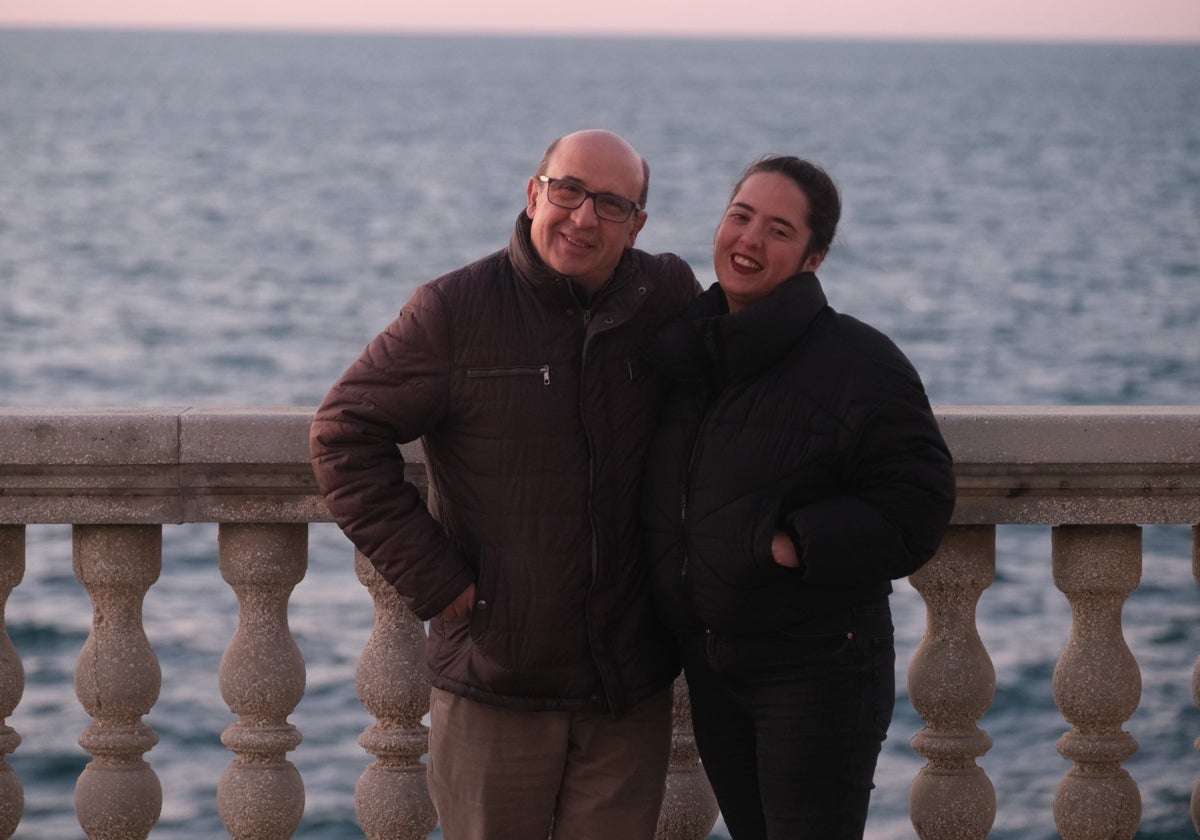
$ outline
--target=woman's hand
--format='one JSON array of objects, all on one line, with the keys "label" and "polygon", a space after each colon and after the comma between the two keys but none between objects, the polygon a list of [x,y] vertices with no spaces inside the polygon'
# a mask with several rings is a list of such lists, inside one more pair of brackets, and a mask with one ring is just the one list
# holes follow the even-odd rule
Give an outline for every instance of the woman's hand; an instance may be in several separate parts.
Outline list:
[{"label": "woman's hand", "polygon": [[773,559],[779,565],[790,568],[800,568],[800,562],[793,539],[786,532],[776,531],[773,536],[771,548]]}]

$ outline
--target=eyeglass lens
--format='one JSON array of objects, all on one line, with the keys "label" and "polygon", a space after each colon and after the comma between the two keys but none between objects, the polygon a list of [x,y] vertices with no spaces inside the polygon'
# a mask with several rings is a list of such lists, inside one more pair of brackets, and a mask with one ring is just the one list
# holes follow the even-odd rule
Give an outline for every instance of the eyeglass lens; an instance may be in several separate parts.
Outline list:
[{"label": "eyeglass lens", "polygon": [[[625,222],[636,207],[627,199],[613,194],[599,193],[592,195],[595,211],[600,218],[615,222]],[[588,198],[588,192],[578,185],[568,181],[553,180],[548,185],[548,196],[551,202],[567,209],[576,209]]]}]

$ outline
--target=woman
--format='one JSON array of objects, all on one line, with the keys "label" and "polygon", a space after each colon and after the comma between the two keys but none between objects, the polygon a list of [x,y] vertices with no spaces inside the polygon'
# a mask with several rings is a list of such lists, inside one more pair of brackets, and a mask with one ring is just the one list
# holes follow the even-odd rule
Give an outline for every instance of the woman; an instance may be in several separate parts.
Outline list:
[{"label": "woman", "polygon": [[825,171],[798,158],[771,156],[751,164],[737,184],[714,239],[715,284],[656,339],[651,360],[673,384],[647,467],[644,518],[658,605],[680,642],[699,753],[733,840],[862,837],[878,753],[890,722],[895,694],[893,631],[888,601],[892,580],[911,574],[933,555],[955,504],[952,463],[917,373],[896,346],[876,329],[830,308],[815,273],[830,248],[841,211],[838,191]]}]

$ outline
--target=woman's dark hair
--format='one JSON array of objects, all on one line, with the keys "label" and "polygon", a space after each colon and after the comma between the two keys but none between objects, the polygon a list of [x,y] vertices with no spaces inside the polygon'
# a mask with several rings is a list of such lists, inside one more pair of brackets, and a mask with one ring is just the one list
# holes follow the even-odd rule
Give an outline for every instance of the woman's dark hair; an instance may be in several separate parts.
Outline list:
[{"label": "woman's dark hair", "polygon": [[745,169],[734,187],[730,198],[731,202],[747,179],[752,175],[765,172],[780,173],[792,179],[805,195],[809,203],[808,225],[811,231],[811,238],[806,255],[827,252],[832,244],[841,213],[841,201],[837,187],[825,170],[813,163],[793,156],[777,155],[765,155],[752,163]]}]

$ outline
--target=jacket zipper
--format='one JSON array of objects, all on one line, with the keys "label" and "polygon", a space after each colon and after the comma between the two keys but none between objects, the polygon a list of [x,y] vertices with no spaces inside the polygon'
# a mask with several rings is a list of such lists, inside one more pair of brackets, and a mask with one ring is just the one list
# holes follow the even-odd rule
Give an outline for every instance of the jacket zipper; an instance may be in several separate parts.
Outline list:
[{"label": "jacket zipper", "polygon": [[680,578],[685,581],[688,575],[689,555],[686,533],[687,533],[687,488],[686,484],[681,493],[681,525],[683,541],[683,553],[680,570]]},{"label": "jacket zipper", "polygon": [[542,375],[543,385],[551,385],[550,365],[545,364],[540,366],[519,366],[476,368],[467,368],[467,378],[483,378],[520,375]]},{"label": "jacket zipper", "polygon": [[[598,571],[597,567],[599,550],[598,535],[592,498],[595,487],[595,445],[592,433],[585,421],[584,430],[589,449],[588,468],[588,514],[591,531],[591,584],[585,608],[585,620],[588,626],[590,641],[592,620],[590,615],[591,587],[594,587]],[[585,390],[584,379],[588,354],[589,341],[588,328],[592,319],[593,312],[592,308],[604,298],[608,287],[607,283],[586,305],[581,303],[573,287],[568,284],[568,288],[579,306],[583,328],[579,376],[581,417],[583,394]],[[597,660],[597,671],[600,677],[601,699],[611,704],[611,691],[606,673]]]},{"label": "jacket zipper", "polygon": [[681,480],[680,523],[683,541],[683,555],[681,563],[680,574],[681,581],[687,582],[688,577],[690,556],[688,536],[688,512],[691,478],[693,470],[701,444],[702,433],[712,412],[715,399],[707,404],[696,427],[689,450],[689,456],[684,468],[684,473]]}]

